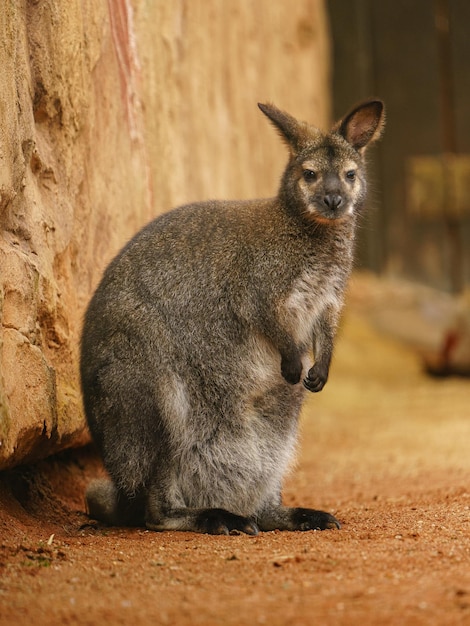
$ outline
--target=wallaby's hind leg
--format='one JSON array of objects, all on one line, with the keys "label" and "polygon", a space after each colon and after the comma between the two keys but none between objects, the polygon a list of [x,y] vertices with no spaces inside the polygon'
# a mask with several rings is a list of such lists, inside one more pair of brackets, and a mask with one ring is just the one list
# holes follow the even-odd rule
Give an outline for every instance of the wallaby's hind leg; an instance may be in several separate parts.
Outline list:
[{"label": "wallaby's hind leg", "polygon": [[88,515],[92,518],[113,526],[143,526],[145,515],[145,504],[143,496],[130,497],[118,490],[114,483],[109,479],[96,479],[89,484],[86,491],[85,498]]},{"label": "wallaby's hind leg", "polygon": [[327,512],[306,508],[274,506],[273,507],[264,509],[257,517],[257,523],[261,531],[278,530],[298,531],[315,530],[340,529],[340,524],[336,518]]},{"label": "wallaby's hind leg", "polygon": [[158,531],[169,530],[174,530],[196,532],[217,535],[228,535],[233,533],[241,532],[250,535],[257,535],[259,531],[258,527],[252,519],[235,514],[223,509],[212,508],[202,509],[181,508],[168,510],[165,515],[161,515],[156,519],[150,516],[146,522],[147,528]]},{"label": "wallaby's hind leg", "polygon": [[223,508],[209,507],[187,507],[181,497],[179,497],[177,488],[169,489],[162,488],[162,483],[152,485],[147,495],[146,518],[146,528],[159,531],[168,530],[174,530],[213,534],[223,534],[228,535],[234,532],[240,532],[250,535],[257,535],[259,531],[258,527],[252,518],[247,517],[233,513]]},{"label": "wallaby's hind leg", "polygon": [[234,532],[242,532],[249,535],[258,535],[258,528],[253,520],[230,512],[223,509],[202,509],[178,508],[161,511],[155,517],[155,507],[147,507],[147,519],[145,523],[145,507],[143,497],[130,498],[118,490],[112,481],[108,479],[98,479],[91,482],[87,489],[85,496],[88,514],[92,518],[113,526],[141,526],[145,524],[149,529],[158,531],[169,530],[176,530],[228,535]]}]

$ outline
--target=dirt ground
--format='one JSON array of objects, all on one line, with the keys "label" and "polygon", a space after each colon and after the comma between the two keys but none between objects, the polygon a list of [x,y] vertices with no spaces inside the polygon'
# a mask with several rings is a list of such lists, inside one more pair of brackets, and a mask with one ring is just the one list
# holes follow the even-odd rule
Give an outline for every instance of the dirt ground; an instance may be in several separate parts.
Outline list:
[{"label": "dirt ground", "polygon": [[428,625],[470,624],[470,381],[456,378],[438,379],[425,376],[415,355],[376,333],[355,306],[350,306],[344,321],[329,382],[323,393],[309,396],[303,415],[299,462],[285,485],[285,503],[327,509],[342,521],[342,530],[298,533],[268,532],[256,536],[208,536],[186,533],[157,533],[140,529],[107,528],[88,520],[84,512],[83,494],[87,481],[101,470],[91,449],[71,451],[33,466],[5,473],[0,480],[0,624],[35,625],[169,624],[186,625],[308,625],[317,623],[348,625]]}]

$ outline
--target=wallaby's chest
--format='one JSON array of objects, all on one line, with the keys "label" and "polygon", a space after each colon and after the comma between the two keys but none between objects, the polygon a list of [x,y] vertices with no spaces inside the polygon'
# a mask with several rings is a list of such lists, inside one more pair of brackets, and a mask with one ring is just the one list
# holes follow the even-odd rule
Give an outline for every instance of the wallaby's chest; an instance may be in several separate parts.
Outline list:
[{"label": "wallaby's chest", "polygon": [[330,272],[326,275],[319,274],[318,270],[307,269],[295,281],[283,304],[283,314],[287,326],[297,345],[302,346],[311,345],[312,333],[319,321],[329,308],[338,311],[342,308],[344,286],[346,278],[344,269],[334,272]]}]

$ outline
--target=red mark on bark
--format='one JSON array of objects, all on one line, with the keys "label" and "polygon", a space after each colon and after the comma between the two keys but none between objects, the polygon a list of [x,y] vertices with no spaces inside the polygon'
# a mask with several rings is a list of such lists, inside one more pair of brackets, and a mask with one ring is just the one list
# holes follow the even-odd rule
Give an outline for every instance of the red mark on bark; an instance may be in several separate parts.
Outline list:
[{"label": "red mark on bark", "polygon": [[133,10],[128,0],[108,0],[108,6],[112,38],[118,64],[122,100],[125,107],[131,138],[137,140],[142,140],[139,121],[140,113],[140,102],[138,94],[138,85],[140,66],[134,33],[133,18]]}]

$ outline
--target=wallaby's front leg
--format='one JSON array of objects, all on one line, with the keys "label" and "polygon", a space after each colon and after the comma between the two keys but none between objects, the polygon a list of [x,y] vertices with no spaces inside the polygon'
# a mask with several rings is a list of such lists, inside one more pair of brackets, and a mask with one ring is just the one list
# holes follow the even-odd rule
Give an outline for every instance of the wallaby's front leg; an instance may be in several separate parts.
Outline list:
[{"label": "wallaby's front leg", "polygon": [[289,384],[293,385],[297,384],[301,381],[303,366],[302,359],[302,355],[292,336],[283,327],[279,322],[277,318],[272,318],[269,320],[262,320],[261,327],[262,332],[266,336],[279,352],[281,357],[280,367],[282,376]]},{"label": "wallaby's front leg", "polygon": [[300,352],[293,342],[291,345],[287,345],[281,348],[281,373],[284,379],[289,383],[294,385],[300,382],[303,368]]},{"label": "wallaby's front leg", "polygon": [[326,311],[325,315],[320,318],[314,328],[314,365],[310,369],[303,383],[306,389],[312,392],[318,392],[322,390],[328,379],[329,372],[333,350],[333,345],[339,312],[331,308]]}]

